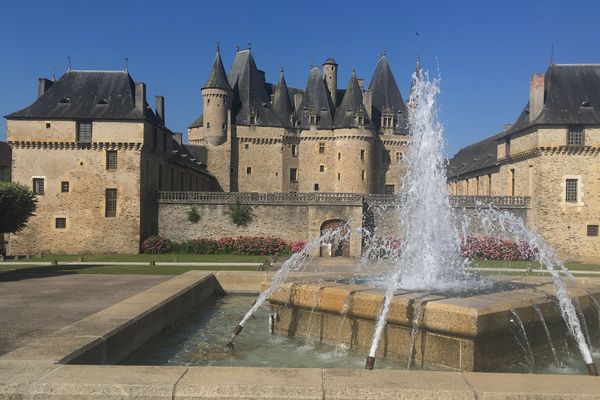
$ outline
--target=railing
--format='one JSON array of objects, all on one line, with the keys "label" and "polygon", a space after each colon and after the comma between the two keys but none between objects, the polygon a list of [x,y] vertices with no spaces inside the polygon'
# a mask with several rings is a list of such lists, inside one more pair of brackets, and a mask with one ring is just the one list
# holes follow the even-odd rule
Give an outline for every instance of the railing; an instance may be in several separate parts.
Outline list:
[{"label": "railing", "polygon": [[[187,203],[210,204],[228,204],[238,202],[245,204],[324,204],[335,205],[342,204],[359,206],[363,204],[378,205],[392,205],[402,203],[402,198],[398,195],[366,195],[351,193],[262,193],[236,192],[196,192],[162,191],[158,193],[159,203]],[[450,196],[450,204],[454,207],[463,207],[470,208],[480,206],[492,205],[501,208],[528,208],[530,203],[530,197],[524,196]]]}]

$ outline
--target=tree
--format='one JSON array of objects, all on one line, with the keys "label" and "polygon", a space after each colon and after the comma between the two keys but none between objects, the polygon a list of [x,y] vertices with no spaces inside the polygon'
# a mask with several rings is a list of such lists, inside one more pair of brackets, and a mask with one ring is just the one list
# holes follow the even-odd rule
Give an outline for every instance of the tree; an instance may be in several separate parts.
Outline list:
[{"label": "tree", "polygon": [[35,212],[37,204],[37,198],[31,189],[19,183],[7,182],[0,182],[0,233],[14,233],[18,232],[24,228],[28,220]]}]

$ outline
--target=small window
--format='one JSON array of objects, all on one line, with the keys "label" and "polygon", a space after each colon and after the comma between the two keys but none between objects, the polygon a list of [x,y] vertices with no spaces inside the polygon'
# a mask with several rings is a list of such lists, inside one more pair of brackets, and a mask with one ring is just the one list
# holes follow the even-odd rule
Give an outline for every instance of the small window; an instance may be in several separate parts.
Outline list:
[{"label": "small window", "polygon": [[206,124],[206,128],[210,128],[210,122],[207,122]]},{"label": "small window", "polygon": [[244,149],[249,149],[249,144],[247,143],[245,144],[244,145]]},{"label": "small window", "polygon": [[70,186],[68,181],[62,181],[61,184],[61,192],[64,193],[68,193],[70,190]]},{"label": "small window", "polygon": [[101,99],[100,99],[97,104],[100,105],[106,105],[108,104],[108,100],[105,98]]},{"label": "small window", "polygon": [[341,153],[338,153],[338,160],[342,159],[341,158]]},{"label": "small window", "polygon": [[250,167],[246,167],[246,174],[248,174],[248,175],[252,173],[252,168]]},{"label": "small window", "polygon": [[575,203],[579,200],[577,200],[578,195],[577,192],[578,180],[576,179],[566,179],[565,190],[565,201],[568,202]]},{"label": "small window", "polygon": [[256,116],[252,115],[250,117],[250,125],[255,125],[256,123]]},{"label": "small window", "polygon": [[360,126],[364,125],[364,117],[362,116],[357,116],[356,121],[357,121],[357,125]]},{"label": "small window", "polygon": [[106,151],[106,169],[109,170],[116,170],[117,168],[117,151],[115,150],[110,150]]},{"label": "small window", "polygon": [[309,123],[312,125],[316,124],[316,119],[317,119],[316,115],[310,115],[309,118]]},{"label": "small window", "polygon": [[35,194],[39,196],[44,195],[44,178],[33,178],[33,190]]},{"label": "small window", "polygon": [[322,163],[319,167],[319,172],[324,172],[325,168],[325,167]]},{"label": "small window", "polygon": [[117,203],[117,189],[111,188],[110,189],[106,189],[105,194],[105,217],[116,217]]},{"label": "small window", "polygon": [[290,168],[290,181],[293,182],[297,182],[297,168]]},{"label": "small window", "polygon": [[568,128],[567,141],[567,145],[572,146],[583,146],[584,144],[584,136],[583,127],[581,126],[572,126]]},{"label": "small window", "polygon": [[400,162],[403,158],[403,154],[400,152],[396,152],[396,163]]},{"label": "small window", "polygon": [[55,218],[55,228],[58,229],[65,229],[66,227],[66,218],[65,218],[59,217],[61,218]]},{"label": "small window", "polygon": [[45,125],[46,129],[47,129],[51,128],[51,124],[50,122],[46,122]]},{"label": "small window", "polygon": [[91,143],[92,141],[92,123],[90,122],[79,122],[77,125],[77,142],[80,143]]},{"label": "small window", "polygon": [[385,185],[385,195],[394,195],[395,191],[395,185]]},{"label": "small window", "polygon": [[596,238],[599,234],[599,225],[587,225],[587,236],[596,236]]},{"label": "small window", "polygon": [[297,145],[293,144],[292,146],[291,144],[291,153],[293,157],[297,157],[298,154],[297,149]]},{"label": "small window", "polygon": [[314,191],[319,191],[319,185],[320,184],[316,183],[314,185]]},{"label": "small window", "polygon": [[325,144],[323,143],[319,143],[319,153],[323,154],[324,152],[325,154]]},{"label": "small window", "polygon": [[222,130],[225,131],[226,129],[226,123],[222,123]]},{"label": "small window", "polygon": [[210,98],[207,98],[207,104],[210,104]]},{"label": "small window", "polygon": [[361,177],[362,181],[366,180],[365,179],[365,177],[366,175],[364,170],[362,170]]},{"label": "small window", "polygon": [[340,180],[341,180],[341,175],[339,172],[337,175],[337,179]]},{"label": "small window", "polygon": [[365,159],[365,151],[366,150],[362,149],[360,151],[360,159],[363,160]]}]

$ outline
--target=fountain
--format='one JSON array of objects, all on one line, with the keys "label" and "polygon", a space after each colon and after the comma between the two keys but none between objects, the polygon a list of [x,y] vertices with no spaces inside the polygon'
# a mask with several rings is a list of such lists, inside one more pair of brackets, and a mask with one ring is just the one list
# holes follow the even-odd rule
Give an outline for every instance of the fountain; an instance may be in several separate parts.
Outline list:
[{"label": "fountain", "polygon": [[[496,233],[519,242],[524,241],[536,252],[541,269],[547,272],[551,278],[495,280],[478,276],[470,267],[470,261],[460,253],[461,236],[455,220],[463,220],[462,229],[464,233],[470,221],[465,216],[456,215],[449,203],[443,154],[443,128],[437,116],[436,97],[439,91],[439,80],[429,80],[426,72],[415,74],[410,100],[409,127],[412,137],[407,158],[407,170],[401,186],[402,203],[398,205],[397,231],[404,235],[395,250],[384,240],[378,240],[376,232],[361,232],[367,239],[365,255],[355,278],[348,281],[308,282],[286,282],[294,272],[301,271],[310,260],[310,251],[338,236],[356,234],[350,229],[331,231],[307,245],[304,250],[286,261],[271,282],[265,282],[260,296],[238,325],[228,345],[232,346],[247,321],[266,300],[278,317],[271,320],[274,331],[283,335],[313,337],[322,342],[337,342],[367,353],[366,369],[373,369],[377,355],[392,359],[407,359],[409,368],[416,362],[442,369],[476,371],[493,369],[497,365],[525,357],[533,365],[536,352],[553,346],[552,337],[561,338],[565,329],[574,340],[591,375],[598,375],[590,350],[585,318],[595,313],[600,295],[600,286],[576,283],[556,253],[535,233],[526,228],[522,220],[515,215],[482,205],[478,211],[479,224],[486,234]],[[371,273],[364,273],[365,264],[373,267]],[[374,261],[367,256],[386,255]],[[515,344],[515,329],[521,337]],[[556,313],[555,300],[561,309]]]}]

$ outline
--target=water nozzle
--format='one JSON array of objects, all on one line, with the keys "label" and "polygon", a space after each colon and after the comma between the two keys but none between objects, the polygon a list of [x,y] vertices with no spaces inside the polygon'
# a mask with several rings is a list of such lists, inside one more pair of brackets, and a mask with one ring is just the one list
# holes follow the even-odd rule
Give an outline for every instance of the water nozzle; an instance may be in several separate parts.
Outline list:
[{"label": "water nozzle", "polygon": [[365,369],[369,370],[373,370],[375,362],[375,357],[369,356],[368,356],[366,362]]},{"label": "water nozzle", "polygon": [[237,325],[230,340],[226,345],[227,348],[233,348],[234,346],[234,341],[236,337],[240,334],[243,328],[243,326],[241,325]]},{"label": "water nozzle", "polygon": [[591,363],[587,364],[586,364],[588,371],[589,375],[592,376],[598,376],[598,371],[596,366],[594,362]]}]

